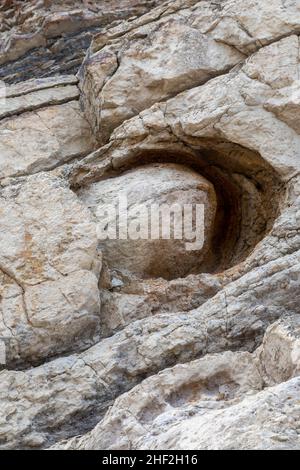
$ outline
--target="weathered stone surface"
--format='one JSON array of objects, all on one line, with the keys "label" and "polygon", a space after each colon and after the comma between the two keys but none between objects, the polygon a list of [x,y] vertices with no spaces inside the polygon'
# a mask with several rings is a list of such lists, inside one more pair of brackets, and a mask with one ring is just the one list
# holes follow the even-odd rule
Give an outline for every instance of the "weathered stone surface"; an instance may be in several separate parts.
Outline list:
[{"label": "weathered stone surface", "polygon": [[31,111],[45,106],[62,104],[63,103],[77,99],[79,96],[79,91],[76,86],[66,85],[67,86],[40,90],[30,93],[12,97],[7,97],[4,104],[1,106],[0,115],[0,119],[13,115],[18,115],[27,111]]},{"label": "weathered stone surface", "polygon": [[264,376],[264,381],[270,385],[272,385],[288,379],[292,376],[299,376],[299,361],[300,347],[299,342],[300,322],[300,318],[296,316],[294,317],[288,317],[279,320],[269,327],[267,331],[258,355],[262,366],[262,372]]},{"label": "weathered stone surface", "polygon": [[[222,275],[199,274],[197,275],[190,275],[183,278],[167,281],[163,279],[155,279],[123,283],[114,287],[113,283],[114,279],[112,276],[106,276],[105,282],[101,281],[101,298],[102,302],[101,313],[101,333],[105,336],[110,336],[112,333],[121,329],[135,320],[144,318],[161,313],[172,313],[189,311],[203,304],[218,292],[226,282]],[[105,266],[103,270],[105,273]]]},{"label": "weathered stone surface", "polygon": [[[23,372],[2,371],[1,376],[1,416],[3,432],[8,440],[1,445],[6,448],[27,446],[27,438],[33,433],[43,437],[44,445],[64,435],[78,434],[98,420],[106,407],[121,393],[133,387],[145,377],[157,372],[172,364],[186,362],[196,357],[231,349],[253,350],[260,345],[264,330],[286,311],[299,313],[299,298],[295,295],[300,287],[294,279],[299,265],[299,255],[295,254],[250,273],[226,288],[198,309],[187,314],[159,315],[153,318],[134,322],[119,333],[102,341],[81,355],[56,360],[34,369]],[[8,426],[6,418],[11,409],[10,403],[17,390],[18,396],[18,405],[15,413]],[[269,298],[269,305],[262,305],[258,300]],[[49,407],[53,410],[51,415],[45,412]],[[69,392],[74,387],[73,380],[77,383],[76,390]],[[62,431],[63,421],[67,427]],[[28,412],[24,416],[24,408]]]},{"label": "weathered stone surface", "polygon": [[55,77],[41,78],[39,79],[35,78],[12,85],[6,85],[6,98],[12,98],[24,95],[38,91],[48,89],[54,87],[59,87],[69,85],[76,85],[78,82],[78,78],[74,75],[60,75]]},{"label": "weathered stone surface", "polygon": [[[180,422],[180,418],[184,420],[196,413],[195,407],[202,408],[202,414],[211,410],[221,410],[239,402],[246,393],[262,390],[262,384],[261,378],[250,353],[234,353],[228,352],[221,355],[214,355],[186,364],[176,366],[172,369],[168,369],[146,380],[129,392],[116,400],[114,405],[102,421],[90,434],[79,439],[74,439],[64,446],[65,448],[82,449],[86,448],[95,449],[119,449],[140,448],[138,442],[144,441],[140,447],[147,448],[146,438],[155,442],[162,440],[164,424],[168,430]],[[178,443],[181,437],[174,431],[178,441],[172,440],[176,448],[183,448]],[[169,448],[165,441],[164,448]],[[154,443],[149,447],[156,447]]]},{"label": "weathered stone surface", "polygon": [[299,114],[300,98],[300,85],[298,80],[293,82],[292,86],[284,88],[275,93],[273,97],[264,104],[265,109],[269,111],[274,113],[279,119],[286,123],[289,127],[293,129],[300,135],[300,123],[298,118]]},{"label": "weathered stone surface", "polygon": [[[158,164],[137,168],[111,180],[95,183],[79,192],[79,197],[93,213],[97,222],[102,224],[102,230],[99,230],[99,246],[110,269],[120,273],[124,272],[139,277],[162,277],[168,279],[183,277],[196,270],[203,264],[210,248],[216,211],[216,196],[212,185],[197,173],[179,165]],[[183,229],[183,208],[188,205],[192,206],[195,212],[196,206],[204,208],[203,217],[197,214],[197,220],[191,221],[191,239]],[[118,236],[119,230],[124,234],[125,240],[103,240],[104,236]],[[151,229],[153,238],[158,238],[149,240],[149,233]],[[103,205],[107,207],[106,211],[100,209]],[[108,228],[104,230],[104,224],[108,224]],[[174,239],[180,235],[182,239]],[[118,216],[119,223],[115,224]],[[145,182],[141,188],[141,181]]]},{"label": "weathered stone surface", "polygon": [[100,31],[105,25],[114,23],[125,18],[141,15],[164,0],[108,0],[86,1],[70,0],[62,2],[58,0],[53,1],[43,0],[5,0],[0,7],[0,66],[0,79],[4,79],[8,83],[14,83],[26,80],[32,76],[39,77],[45,77],[62,73],[76,73],[92,40],[93,34]]},{"label": "weathered stone surface", "polygon": [[[185,90],[202,84],[210,78],[224,73],[234,66],[244,61],[247,56],[264,45],[300,30],[300,12],[298,3],[294,0],[283,6],[280,0],[273,2],[271,7],[267,3],[262,9],[258,1],[252,0],[246,9],[243,1],[201,2],[177,0],[165,4],[133,22],[123,23],[96,36],[81,71],[81,87],[83,95],[82,99],[87,117],[100,141],[105,142],[115,128],[125,120],[147,108],[156,102],[164,100]],[[298,46],[293,49],[287,47],[288,53],[281,55],[289,71],[289,64],[298,69],[297,61],[293,60],[293,52],[298,53]],[[277,70],[272,80],[276,80],[276,74],[283,75],[279,66],[274,61],[273,66]],[[272,66],[267,69],[272,76]],[[261,60],[265,60],[262,53]]]},{"label": "weathered stone surface", "polygon": [[[103,449],[107,450],[152,449],[281,449],[293,449],[299,446],[297,397],[299,393],[299,378],[290,379],[299,374],[295,371],[280,371],[275,361],[269,362],[269,351],[276,349],[277,354],[284,358],[291,348],[298,349],[300,320],[296,317],[290,317],[277,323],[277,328],[289,329],[290,336],[286,341],[277,342],[276,328],[270,327],[266,334],[258,362],[256,354],[228,352],[216,355],[209,355],[202,359],[168,369],[144,381],[129,392],[119,397],[101,422],[87,435],[73,439],[56,447],[60,449]],[[286,379],[285,383],[264,389],[264,380],[259,370],[267,368],[276,374],[275,385]]]},{"label": "weathered stone surface", "polygon": [[[31,80],[6,88],[6,103],[1,99],[0,150],[0,448],[141,449],[299,449],[300,188],[299,92],[299,3],[293,0],[268,2],[229,0],[212,2],[191,0],[152,2],[127,1],[112,16],[121,18],[151,10],[146,15],[103,27],[104,3],[42,2],[31,12],[27,2],[14,2],[20,9],[16,21],[9,13],[12,1],[6,0],[1,11],[4,26],[0,34],[6,39],[1,60],[29,53],[1,67],[1,72],[10,82],[29,76],[24,63],[31,65],[34,77],[60,72],[58,77]],[[129,240],[124,251],[118,241],[102,243],[96,229],[102,218],[97,210],[127,191],[131,204],[179,200],[205,203],[209,217],[204,248],[193,256],[172,239],[162,250],[162,240],[156,240],[154,250],[148,240]],[[81,69],[79,89],[76,77],[63,75],[70,64],[69,49],[100,27],[101,33],[96,35]],[[54,63],[42,68],[43,52],[52,43]],[[106,2],[108,23],[115,5]],[[78,48],[74,61],[83,55],[84,47]],[[100,148],[95,139],[106,144]],[[40,53],[41,61],[33,62]]]},{"label": "weathered stone surface", "polygon": [[[1,111],[4,115],[11,114],[21,114],[3,119],[0,123],[0,178],[23,175],[34,173],[52,168],[76,157],[86,156],[93,148],[93,140],[89,125],[81,113],[78,102],[73,100],[77,95],[77,87],[72,87],[53,88],[34,92],[15,98],[7,98],[5,107]],[[69,101],[68,103],[58,105],[54,103]],[[35,111],[24,112],[28,109],[36,109]],[[40,103],[46,107],[39,108]]]},{"label": "weathered stone surface", "polygon": [[[1,291],[1,303],[2,323],[1,334],[7,343],[7,364],[36,363],[47,357],[56,355],[60,352],[92,344],[94,338],[99,331],[100,302],[97,281],[100,270],[100,258],[97,262],[97,245],[96,230],[89,213],[62,181],[44,174],[30,177],[23,183],[2,190],[0,201],[0,246],[0,270],[2,274]],[[46,199],[40,196],[47,193]]]}]

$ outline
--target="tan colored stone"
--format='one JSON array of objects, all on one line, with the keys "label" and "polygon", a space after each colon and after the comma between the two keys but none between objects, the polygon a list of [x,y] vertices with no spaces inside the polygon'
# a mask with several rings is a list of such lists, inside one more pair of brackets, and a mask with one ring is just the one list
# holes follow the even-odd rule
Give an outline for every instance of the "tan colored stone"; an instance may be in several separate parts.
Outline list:
[{"label": "tan colored stone", "polygon": [[[57,78],[35,79],[6,88],[6,109],[1,108],[0,143],[0,449],[27,448],[92,449],[299,449],[300,182],[299,163],[300,148],[298,111],[300,2],[275,0],[271,2],[230,0],[212,2],[191,0],[153,1],[124,0],[117,15],[112,2],[52,2],[48,5],[17,1],[19,17],[7,2],[0,5],[0,38],[6,38],[0,56],[2,75],[12,82],[30,76],[58,74]],[[147,241],[128,243],[125,254],[118,242],[110,247],[97,238],[98,205],[113,201],[126,190],[130,192],[130,203],[161,201],[204,201],[208,210],[206,245],[202,252],[187,255],[180,243],[150,246]],[[86,118],[78,102],[77,78],[60,74],[75,72],[93,33],[97,33],[80,72],[80,96]],[[113,19],[144,12],[148,14],[111,24]],[[97,147],[88,120],[96,137],[106,145]],[[19,56],[19,62],[3,63]]]},{"label": "tan colored stone", "polygon": [[[90,208],[100,226],[99,235],[99,246],[110,269],[119,272],[125,272],[138,277],[162,277],[167,279],[182,277],[201,268],[209,251],[213,232],[213,227],[216,210],[216,197],[212,185],[205,179],[189,169],[179,165],[158,164],[141,167],[125,173],[113,180],[101,181],[81,190],[78,197]],[[204,207],[204,221],[198,212],[196,222],[195,217],[191,228],[194,233],[191,239],[185,231],[183,213],[187,205],[191,205],[195,214],[196,206]],[[111,239],[117,229],[126,231],[125,240]],[[119,214],[121,227],[116,227],[116,214]],[[102,207],[113,207],[108,215]],[[104,231],[103,217],[109,227]],[[108,240],[101,239],[108,233]],[[151,239],[152,235],[159,239]],[[181,235],[181,239],[173,239]],[[172,225],[172,216],[175,220]]]},{"label": "tan colored stone", "polygon": [[[216,3],[179,0],[175,2],[168,2],[132,22],[126,22],[100,33],[94,40],[87,58],[83,65],[80,75],[81,79],[82,99],[86,115],[99,141],[106,142],[114,129],[124,121],[159,101],[163,101],[185,90],[201,85],[211,78],[225,73],[263,46],[300,30],[300,13],[298,3],[293,0],[283,7],[281,1],[277,0],[270,6],[267,1],[263,6],[256,0],[250,0],[246,9],[242,0],[228,0]],[[297,73],[298,66],[294,57],[298,50],[297,39],[295,35],[292,46],[290,37],[280,43],[282,66],[290,70],[291,65]],[[268,68],[271,81],[284,83],[287,79],[275,60]],[[259,56],[265,67],[264,51]],[[279,46],[271,45],[274,50]]]},{"label": "tan colored stone", "polygon": [[97,257],[96,227],[91,220],[88,211],[62,181],[45,174],[30,177],[25,183],[3,189],[1,195],[0,270],[3,274],[2,314],[3,320],[2,336],[7,338],[7,364],[38,363],[44,358],[75,348],[93,344],[93,339],[99,332],[100,302],[98,288],[98,279],[101,267],[101,259]]},{"label": "tan colored stone", "polygon": [[[81,114],[77,100],[57,106],[51,106],[5,119],[0,122],[0,178],[23,175],[53,168],[73,158],[85,156],[93,149],[93,140],[89,126]],[[43,99],[51,102],[53,92],[44,91],[36,93],[47,95],[44,98],[34,96],[31,101]],[[29,102],[28,94],[26,96],[24,108],[33,106]],[[7,99],[9,107],[12,99]],[[75,93],[72,86],[71,96]],[[66,90],[62,91],[64,97]],[[58,94],[61,96],[61,90]]]}]

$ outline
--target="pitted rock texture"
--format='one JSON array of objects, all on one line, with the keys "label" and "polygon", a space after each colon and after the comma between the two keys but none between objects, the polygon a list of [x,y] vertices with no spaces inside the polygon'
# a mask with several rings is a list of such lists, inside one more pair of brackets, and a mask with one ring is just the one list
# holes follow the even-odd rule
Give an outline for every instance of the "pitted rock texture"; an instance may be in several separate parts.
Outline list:
[{"label": "pitted rock texture", "polygon": [[[243,0],[205,1],[189,0],[161,1],[85,2],[23,2],[6,0],[1,6],[2,40],[0,75],[9,85],[0,99],[0,449],[6,449],[295,449],[299,449],[300,327],[300,151],[299,99],[300,55],[300,9],[297,0],[249,1],[246,8]],[[185,252],[183,240],[102,240],[99,236],[102,209],[126,193],[130,205],[172,202],[202,202],[206,209],[204,246],[200,251]],[[84,59],[85,46],[77,49],[75,60],[81,64],[78,76],[73,75],[67,43],[93,33],[97,29]],[[41,68],[49,42],[53,41],[53,63]]]}]

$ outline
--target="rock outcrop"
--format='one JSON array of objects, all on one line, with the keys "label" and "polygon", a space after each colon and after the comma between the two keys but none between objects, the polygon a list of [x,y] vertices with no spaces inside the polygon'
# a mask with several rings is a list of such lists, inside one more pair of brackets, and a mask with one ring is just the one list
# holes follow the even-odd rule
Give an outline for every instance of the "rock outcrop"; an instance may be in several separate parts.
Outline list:
[{"label": "rock outcrop", "polygon": [[94,139],[89,125],[82,113],[78,102],[79,94],[76,77],[72,76],[67,76],[56,79],[48,78],[40,80],[32,80],[21,85],[14,85],[7,87],[5,100],[0,111],[0,143],[1,161],[0,178],[25,175],[54,168],[58,165],[76,158],[84,157],[94,149]]},{"label": "rock outcrop", "polygon": [[[299,449],[300,329],[300,79],[300,6],[296,0],[250,1],[247,5],[239,0],[120,1],[116,2],[34,2],[5,1],[1,8],[3,44],[0,55],[0,76],[8,85],[0,98],[0,363],[0,449]],[[129,208],[143,203],[147,209],[154,204],[201,204],[204,209],[204,243],[195,251],[186,250],[187,239],[102,239],[99,227],[104,221],[104,209],[126,195]],[[129,219],[138,233],[138,223],[146,218],[133,212]],[[77,48],[73,66],[68,44]]]}]

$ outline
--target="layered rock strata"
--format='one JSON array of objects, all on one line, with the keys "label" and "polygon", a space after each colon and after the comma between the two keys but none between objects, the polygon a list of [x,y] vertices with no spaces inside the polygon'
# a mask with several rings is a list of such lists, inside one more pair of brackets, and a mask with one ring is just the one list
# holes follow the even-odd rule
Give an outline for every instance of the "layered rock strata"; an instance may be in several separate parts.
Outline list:
[{"label": "layered rock strata", "polygon": [[[297,1],[250,2],[247,6],[239,0],[211,1],[179,0],[161,3],[140,17],[105,27],[95,36],[77,77],[66,75],[32,80],[8,86],[0,111],[0,349],[3,368],[0,373],[0,448],[121,449],[295,449],[299,447],[299,387],[300,239],[299,235],[300,179],[299,92],[300,58],[299,50],[300,12]],[[104,241],[99,236],[99,211],[108,203],[114,203],[119,193],[129,194],[129,205],[154,202],[202,202],[207,211],[205,244],[200,251],[188,254],[177,240],[155,240],[130,240]],[[38,8],[35,14],[44,18],[49,12]],[[139,15],[144,7],[148,2],[136,2]],[[1,33],[9,39],[13,26]]]}]

